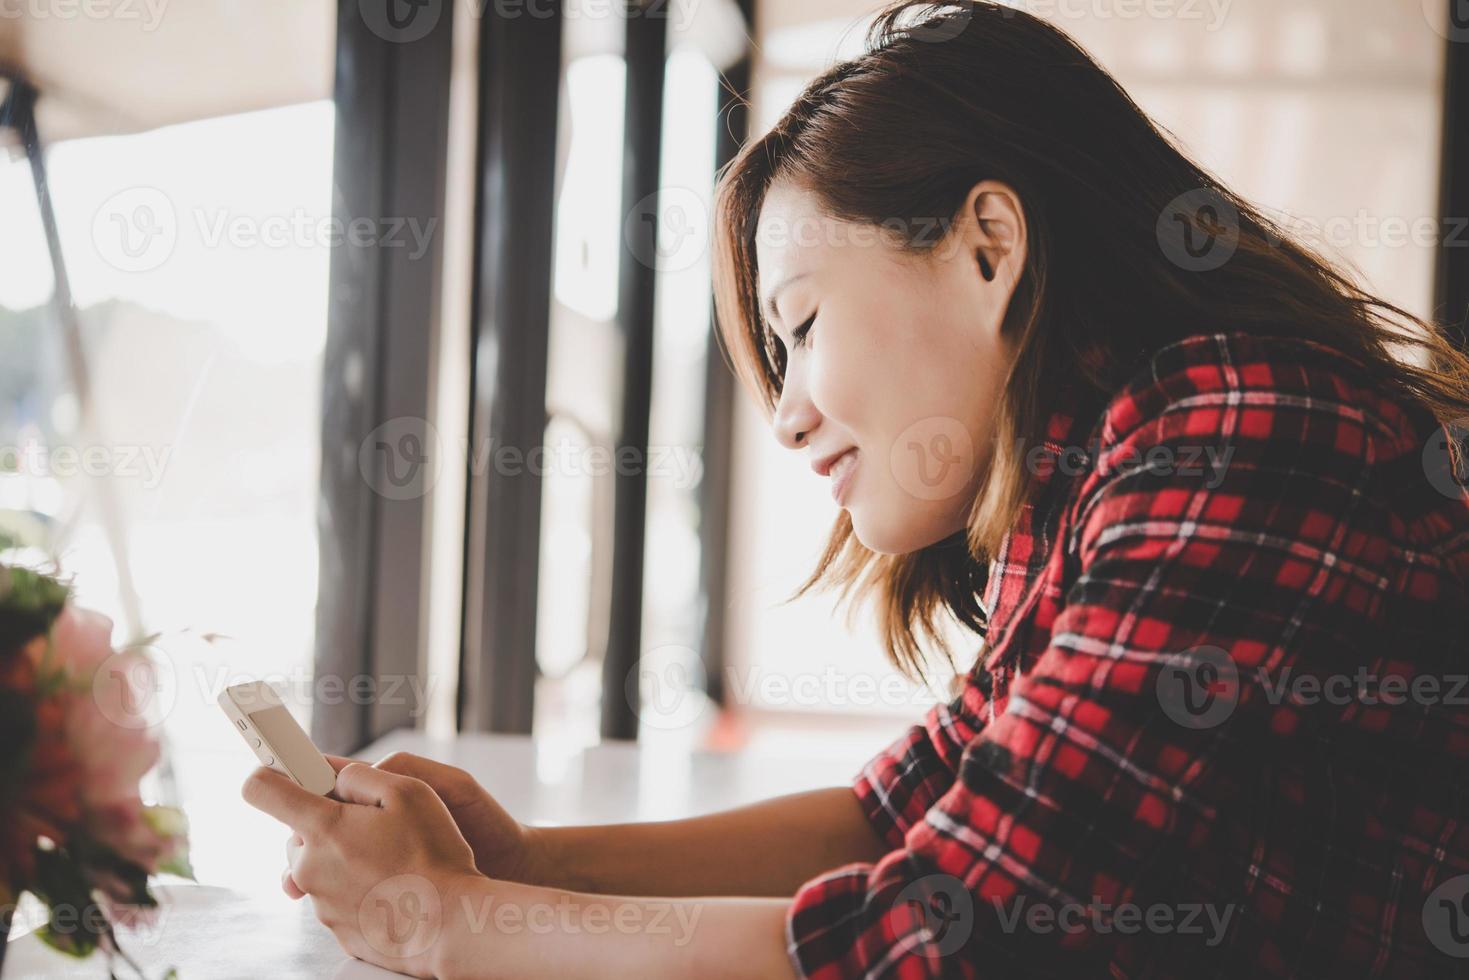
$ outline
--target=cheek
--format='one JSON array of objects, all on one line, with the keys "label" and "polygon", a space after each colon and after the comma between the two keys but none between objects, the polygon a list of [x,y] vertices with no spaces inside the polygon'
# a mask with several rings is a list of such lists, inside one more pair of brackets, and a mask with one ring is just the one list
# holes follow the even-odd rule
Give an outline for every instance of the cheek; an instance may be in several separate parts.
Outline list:
[{"label": "cheek", "polygon": [[844,308],[833,312],[826,330],[816,337],[809,353],[809,382],[812,398],[824,414],[843,423],[871,430],[882,430],[903,413],[924,386],[926,365],[921,361],[922,339],[912,323],[892,308],[892,297],[874,298],[868,309]]},{"label": "cheek", "polygon": [[871,396],[887,383],[880,360],[871,356],[871,351],[845,337],[812,348],[808,355],[807,389],[814,404],[824,417],[853,432],[854,437],[860,439],[860,432],[854,431],[874,416]]},{"label": "cheek", "polygon": [[854,520],[859,509],[872,534],[903,551],[919,548],[961,528],[977,494],[987,447],[983,407],[982,379],[962,375],[932,377],[945,369],[939,367],[925,375],[928,384],[904,382],[891,389],[892,402],[870,436],[864,487],[854,498]]}]

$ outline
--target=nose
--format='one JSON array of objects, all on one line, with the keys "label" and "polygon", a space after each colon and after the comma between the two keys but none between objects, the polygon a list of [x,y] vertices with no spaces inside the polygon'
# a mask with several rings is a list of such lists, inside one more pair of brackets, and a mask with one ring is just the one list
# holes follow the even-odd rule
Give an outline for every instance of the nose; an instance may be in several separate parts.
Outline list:
[{"label": "nose", "polygon": [[780,444],[789,449],[802,449],[810,444],[810,434],[820,422],[822,416],[807,393],[803,369],[795,363],[788,363],[780,398],[777,404],[773,422],[776,437]]}]

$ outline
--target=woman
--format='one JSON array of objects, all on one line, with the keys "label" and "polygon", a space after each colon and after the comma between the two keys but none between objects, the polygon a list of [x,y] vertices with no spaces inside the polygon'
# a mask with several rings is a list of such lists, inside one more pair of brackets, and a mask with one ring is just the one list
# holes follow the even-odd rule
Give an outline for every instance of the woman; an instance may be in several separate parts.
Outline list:
[{"label": "woman", "polygon": [[[985,3],[908,4],[885,10],[863,55],[815,79],[769,134],[744,149],[719,182],[716,274],[721,328],[739,374],[767,410],[778,439],[830,478],[842,512],[811,587],[826,582],[874,595],[895,662],[916,674],[943,615],[984,634],[984,649],[956,692],[845,786],[685,821],[612,827],[522,828],[464,773],[409,755],[341,767],[337,801],[310,797],[265,769],[251,776],[244,795],[300,833],[284,888],[314,895],[318,914],[352,954],[423,976],[617,975],[886,976],[1445,976],[1469,954],[1469,812],[1465,792],[1469,718],[1462,705],[1469,510],[1443,424],[1469,415],[1469,363],[1432,326],[1362,291],[1179,153],[1102,70],[1060,32],[1022,13]],[[554,929],[506,928],[496,911],[565,910]],[[405,911],[396,931],[375,909]]]}]

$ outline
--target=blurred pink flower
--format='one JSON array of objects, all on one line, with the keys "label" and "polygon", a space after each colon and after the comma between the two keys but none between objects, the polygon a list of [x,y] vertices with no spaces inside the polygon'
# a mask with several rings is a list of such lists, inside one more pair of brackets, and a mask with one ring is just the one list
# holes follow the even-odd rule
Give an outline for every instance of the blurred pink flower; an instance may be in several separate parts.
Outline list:
[{"label": "blurred pink flower", "polygon": [[73,681],[65,694],[65,729],[68,742],[81,767],[80,796],[84,823],[92,837],[152,872],[172,846],[145,818],[138,782],[157,762],[161,750],[152,728],[160,720],[148,717],[156,684],[155,669],[147,654],[137,649],[114,651],[111,644],[112,621],[107,616],[67,603],[51,630],[52,650]]}]

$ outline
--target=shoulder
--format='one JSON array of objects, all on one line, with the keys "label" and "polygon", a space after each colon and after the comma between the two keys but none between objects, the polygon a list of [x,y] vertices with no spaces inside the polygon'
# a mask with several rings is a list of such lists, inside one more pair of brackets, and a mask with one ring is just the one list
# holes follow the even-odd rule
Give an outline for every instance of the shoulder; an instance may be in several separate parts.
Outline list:
[{"label": "shoulder", "polygon": [[1426,495],[1409,471],[1424,445],[1412,433],[1416,410],[1398,396],[1391,380],[1336,349],[1297,337],[1215,332],[1190,336],[1156,349],[1147,363],[1109,399],[1094,430],[1095,463],[1073,496],[1067,546],[1086,563],[1107,552],[1110,561],[1159,562],[1164,554],[1175,577],[1181,565],[1217,567],[1223,575],[1209,587],[1232,588],[1225,578],[1249,579],[1260,589],[1299,584],[1312,565],[1344,568],[1379,590],[1386,585],[1383,569],[1399,512],[1417,513]]},{"label": "shoulder", "polygon": [[1301,337],[1231,332],[1193,334],[1157,349],[1143,366],[1109,398],[1097,422],[1100,448],[1193,438],[1211,438],[1299,447],[1308,446],[1367,461],[1418,449],[1432,418],[1425,408],[1404,399],[1364,364],[1338,349]]}]

